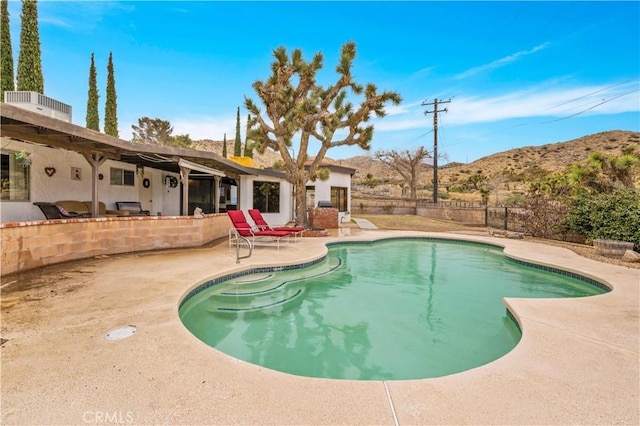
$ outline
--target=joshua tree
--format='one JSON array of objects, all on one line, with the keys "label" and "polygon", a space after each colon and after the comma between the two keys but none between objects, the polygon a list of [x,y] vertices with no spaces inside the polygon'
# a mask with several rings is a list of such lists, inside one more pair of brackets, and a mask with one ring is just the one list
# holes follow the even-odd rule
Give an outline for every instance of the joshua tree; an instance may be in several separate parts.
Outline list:
[{"label": "joshua tree", "polygon": [[[254,100],[245,97],[245,105],[255,122],[248,138],[255,141],[257,150],[262,153],[269,147],[280,153],[286,178],[294,185],[297,222],[306,224],[306,182],[317,178],[319,169],[329,149],[337,146],[356,145],[368,150],[373,136],[374,127],[370,124],[365,126],[373,112],[379,117],[385,117],[384,105],[390,102],[398,105],[402,100],[398,93],[385,91],[380,94],[372,83],[363,86],[355,82],[351,72],[352,65],[356,55],[356,44],[348,41],[341,49],[341,57],[336,69],[338,80],[333,86],[323,87],[316,82],[316,74],[323,66],[323,55],[319,51],[309,63],[303,59],[301,50],[295,49],[289,57],[284,46],[273,51],[275,60],[271,67],[272,74],[266,81],[257,81],[252,85],[265,108],[265,117]],[[310,164],[306,166],[311,138],[320,142],[320,147]],[[349,91],[353,96],[365,96],[357,109],[347,98]],[[293,158],[289,150],[294,140],[298,141],[297,158]]]}]

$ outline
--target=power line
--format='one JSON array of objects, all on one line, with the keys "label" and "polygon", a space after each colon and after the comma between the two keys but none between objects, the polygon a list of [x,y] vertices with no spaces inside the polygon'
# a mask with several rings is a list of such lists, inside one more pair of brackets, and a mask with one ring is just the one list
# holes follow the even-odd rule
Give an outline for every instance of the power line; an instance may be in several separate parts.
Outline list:
[{"label": "power line", "polygon": [[545,124],[559,121],[574,117],[581,114],[593,109],[599,106],[609,102],[618,98],[630,94],[639,90],[635,89],[618,95],[607,99],[602,99],[602,102],[599,103],[581,111],[565,117],[563,117],[553,120],[543,122],[533,123],[536,124]]},{"label": "power line", "polygon": [[635,81],[637,80],[632,79],[617,83],[590,93],[571,99],[563,102],[552,107],[552,109],[573,102],[590,96],[601,92],[612,88],[618,86],[631,82]]},{"label": "power line", "polygon": [[525,126],[547,124],[551,123],[565,120],[582,114],[598,107],[604,104],[614,100],[621,97],[628,95],[632,93],[640,91],[639,89],[634,89],[611,97],[606,99],[602,99],[602,101],[598,103],[573,114],[552,120],[530,123],[520,123],[505,129],[496,131],[486,135],[489,136],[505,132],[514,129],[518,127]]},{"label": "power line", "polygon": [[433,159],[434,175],[433,202],[436,203],[438,202],[438,151],[437,153],[438,143],[437,131],[438,121],[438,112],[447,112],[449,108],[439,110],[437,105],[445,103],[450,103],[451,99],[444,101],[439,101],[435,97],[433,102],[424,102],[420,105],[424,106],[428,106],[433,105],[433,110],[424,112],[425,115],[432,113],[434,114],[433,128],[434,136],[434,152]]}]

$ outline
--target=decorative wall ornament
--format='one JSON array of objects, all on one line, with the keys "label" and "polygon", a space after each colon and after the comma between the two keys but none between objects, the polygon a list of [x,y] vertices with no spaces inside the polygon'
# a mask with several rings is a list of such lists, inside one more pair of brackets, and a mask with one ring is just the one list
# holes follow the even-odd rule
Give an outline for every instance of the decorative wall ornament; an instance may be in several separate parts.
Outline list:
[{"label": "decorative wall ornament", "polygon": [[165,179],[165,185],[168,187],[172,188],[176,188],[178,185],[178,181],[176,177],[172,176],[166,176]]},{"label": "decorative wall ornament", "polygon": [[143,182],[143,187],[145,188],[149,188],[150,186],[150,179],[148,178],[144,178],[142,184]]},{"label": "decorative wall ornament", "polygon": [[71,167],[71,180],[81,181],[81,168],[75,167]]},{"label": "decorative wall ornament", "polygon": [[54,167],[45,167],[44,170],[46,174],[48,177],[52,177],[56,172],[56,168]]}]

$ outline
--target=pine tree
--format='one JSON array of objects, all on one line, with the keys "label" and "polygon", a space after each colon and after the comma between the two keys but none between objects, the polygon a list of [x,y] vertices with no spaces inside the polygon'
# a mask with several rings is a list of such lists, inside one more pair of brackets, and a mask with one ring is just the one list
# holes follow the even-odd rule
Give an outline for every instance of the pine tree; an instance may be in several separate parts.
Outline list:
[{"label": "pine tree", "polygon": [[1,0],[1,20],[0,24],[1,30],[1,34],[0,49],[2,53],[0,56],[1,65],[0,76],[0,101],[4,101],[4,91],[15,91],[14,69],[9,21],[8,0]]},{"label": "pine tree", "polygon": [[238,106],[237,111],[237,116],[236,131],[234,147],[234,156],[239,157],[241,156],[241,145],[240,124],[240,110]]},{"label": "pine tree", "polygon": [[110,53],[108,63],[108,69],[106,93],[105,114],[104,133],[113,136],[118,137],[117,104],[117,99],[115,85],[114,68],[113,66],[112,53]]},{"label": "pine tree", "polygon": [[252,126],[251,119],[251,115],[249,114],[248,113],[247,122],[245,139],[244,150],[244,154],[242,154],[246,157],[253,158],[253,144],[250,140],[248,136],[250,132]]},{"label": "pine tree", "polygon": [[31,91],[44,94],[44,83],[42,69],[40,44],[38,27],[37,0],[23,0],[22,12],[21,17],[22,23],[20,37],[20,49],[18,61],[17,80],[17,91]]},{"label": "pine tree", "polygon": [[100,130],[99,123],[98,101],[97,76],[94,59],[94,55],[92,52],[89,74],[89,84],[86,117],[86,128],[98,131]]},{"label": "pine tree", "polygon": [[223,147],[222,156],[225,158],[227,158],[227,149],[226,132],[224,135],[223,143]]}]

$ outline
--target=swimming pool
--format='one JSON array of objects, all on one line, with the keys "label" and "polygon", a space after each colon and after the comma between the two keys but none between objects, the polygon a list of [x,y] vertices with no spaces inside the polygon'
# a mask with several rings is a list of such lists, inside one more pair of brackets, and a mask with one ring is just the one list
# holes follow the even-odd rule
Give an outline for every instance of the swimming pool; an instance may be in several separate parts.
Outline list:
[{"label": "swimming pool", "polygon": [[604,293],[607,289],[599,283],[572,274],[511,260],[498,248],[484,244],[424,238],[398,238],[365,243],[342,243],[329,245],[327,258],[299,267],[262,268],[212,280],[191,291],[181,303],[179,314],[186,327],[197,337],[209,345],[234,357],[280,371],[303,376],[365,380],[393,380],[438,377],[463,371],[491,362],[509,352],[520,340],[520,331],[502,302],[503,297],[579,297]]}]

